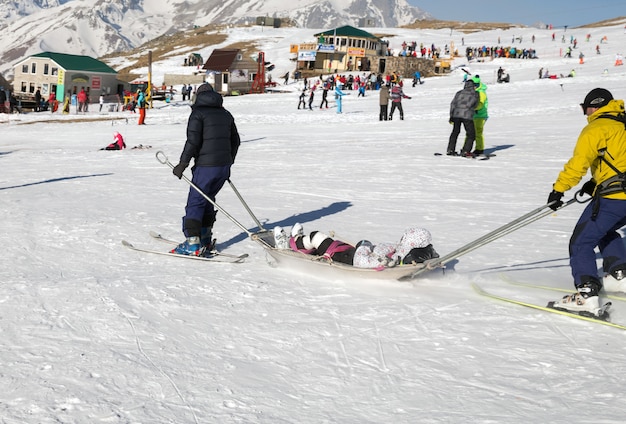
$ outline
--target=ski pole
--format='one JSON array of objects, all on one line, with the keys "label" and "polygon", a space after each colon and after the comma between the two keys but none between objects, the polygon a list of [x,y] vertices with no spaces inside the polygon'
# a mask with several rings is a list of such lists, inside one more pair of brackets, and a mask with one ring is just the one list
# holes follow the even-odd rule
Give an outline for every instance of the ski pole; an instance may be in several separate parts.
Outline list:
[{"label": "ski pole", "polygon": [[263,231],[268,231],[268,230],[264,228],[260,221],[257,218],[249,207],[243,198],[240,193],[230,179],[227,179],[228,182],[238,198],[244,207],[255,222],[260,230]]},{"label": "ski pole", "polygon": [[[219,205],[211,199],[190,180],[183,174],[181,179],[186,182],[209,202],[217,209],[225,215],[229,219],[241,229],[249,235],[247,236],[251,236],[254,234],[246,228],[238,221]],[[157,151],[156,156],[157,160],[161,163],[167,165],[172,169],[174,169],[174,165],[170,162],[166,155],[161,151]]]},{"label": "ski pole", "polygon": [[[538,220],[555,212],[551,210],[546,210],[536,215],[528,217],[528,218],[522,221],[517,222],[513,225],[508,224],[501,228],[499,232],[495,231],[484,236],[480,239],[481,241],[477,247],[480,247],[493,241],[505,235],[509,234]],[[573,203],[577,200],[571,199],[558,208],[560,209]],[[474,250],[473,248],[470,250]]]},{"label": "ski pole", "polygon": [[[429,261],[424,268],[421,268],[412,273],[410,279],[425,272],[442,266],[449,262],[462,256],[497,239],[502,237],[528,225],[554,212],[550,207],[552,203],[542,206],[502,226],[483,236],[440,258]],[[575,197],[562,204],[557,210],[568,206],[577,201]]]}]

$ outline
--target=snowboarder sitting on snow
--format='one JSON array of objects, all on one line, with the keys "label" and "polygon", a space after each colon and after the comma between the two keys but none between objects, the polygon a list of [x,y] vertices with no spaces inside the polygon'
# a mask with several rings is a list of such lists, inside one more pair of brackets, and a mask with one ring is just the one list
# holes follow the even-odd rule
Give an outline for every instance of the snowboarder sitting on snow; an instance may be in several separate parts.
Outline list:
[{"label": "snowboarder sitting on snow", "polygon": [[327,235],[318,231],[313,231],[308,235],[304,235],[301,224],[295,224],[292,230],[292,235],[289,239],[282,228],[277,226],[274,230],[277,248],[291,249],[302,253],[321,256],[359,268],[370,268],[381,269],[398,265],[404,265],[422,263],[430,259],[439,257],[432,245],[432,236],[428,230],[418,227],[406,229],[398,244],[384,243],[373,245],[369,240],[362,240],[354,246],[344,242],[333,239]]},{"label": "snowboarder sitting on snow", "polygon": [[119,132],[114,132],[114,141],[106,147],[99,150],[121,150],[127,147],[122,136]]}]

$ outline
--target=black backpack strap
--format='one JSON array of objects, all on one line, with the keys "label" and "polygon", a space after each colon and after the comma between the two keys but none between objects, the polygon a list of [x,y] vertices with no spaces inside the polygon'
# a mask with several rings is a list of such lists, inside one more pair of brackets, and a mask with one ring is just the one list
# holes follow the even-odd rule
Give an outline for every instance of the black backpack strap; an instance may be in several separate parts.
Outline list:
[{"label": "black backpack strap", "polygon": [[[613,170],[617,174],[598,184],[598,185],[594,194],[594,205],[591,219],[594,221],[599,211],[599,197],[622,192],[626,192],[626,172],[621,171],[614,166],[605,156],[607,153],[606,148],[598,150],[598,158]],[[624,124],[624,128],[626,131],[626,114],[621,113],[617,115],[605,114],[600,115],[598,118],[610,119]]]},{"label": "black backpack strap", "polygon": [[624,113],[620,113],[617,115],[613,115],[606,113],[601,115],[597,118],[602,118],[609,119],[623,123],[626,130],[626,114]]}]

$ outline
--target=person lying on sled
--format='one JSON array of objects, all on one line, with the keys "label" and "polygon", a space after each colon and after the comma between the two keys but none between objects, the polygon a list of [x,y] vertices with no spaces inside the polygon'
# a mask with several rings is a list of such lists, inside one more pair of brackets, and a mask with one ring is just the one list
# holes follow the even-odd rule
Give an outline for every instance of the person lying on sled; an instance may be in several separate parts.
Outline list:
[{"label": "person lying on sled", "polygon": [[379,269],[399,265],[423,263],[427,260],[440,257],[432,246],[432,236],[428,230],[421,228],[408,228],[403,234],[399,242],[395,244],[385,243],[374,245],[369,240],[362,240],[354,246],[340,240],[336,240],[321,232],[315,230],[306,236],[301,225],[295,224],[291,232],[291,237],[287,236],[284,230],[280,227],[274,228],[276,247],[324,257],[328,259],[361,268],[375,268]]}]

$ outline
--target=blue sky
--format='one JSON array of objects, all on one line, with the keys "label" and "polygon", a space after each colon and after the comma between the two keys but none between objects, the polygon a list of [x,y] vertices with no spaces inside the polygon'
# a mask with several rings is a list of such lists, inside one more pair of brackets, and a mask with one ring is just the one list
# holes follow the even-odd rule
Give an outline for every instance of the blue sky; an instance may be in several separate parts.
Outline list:
[{"label": "blue sky", "polygon": [[510,2],[506,0],[475,1],[471,0],[453,0],[432,2],[419,0],[408,0],[409,4],[415,6],[441,20],[454,20],[484,22],[499,22],[518,23],[526,25],[532,25],[538,22],[551,23],[556,27],[569,26],[578,26],[621,16],[626,16],[626,2],[622,0],[600,0],[594,1],[584,0],[524,0],[516,2]]}]

